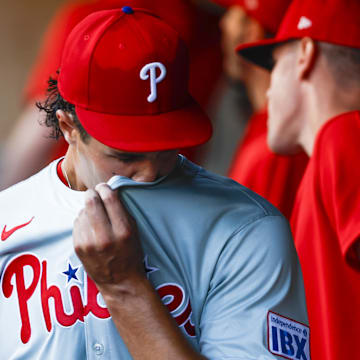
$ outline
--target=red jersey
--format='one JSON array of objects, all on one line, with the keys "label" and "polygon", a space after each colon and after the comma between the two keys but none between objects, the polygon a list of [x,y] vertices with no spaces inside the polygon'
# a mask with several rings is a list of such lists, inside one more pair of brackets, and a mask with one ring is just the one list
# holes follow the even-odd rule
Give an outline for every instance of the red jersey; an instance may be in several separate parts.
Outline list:
[{"label": "red jersey", "polygon": [[359,164],[360,112],[351,112],[339,116],[327,122],[320,131],[315,142],[314,151],[303,179],[296,200],[292,220],[295,242],[302,267],[304,279],[311,332],[311,351],[313,360],[337,360],[360,359],[360,348],[357,344],[360,332],[360,261],[356,258],[353,245],[360,237],[360,168]]},{"label": "red jersey", "polygon": [[263,111],[253,115],[249,121],[244,137],[237,150],[231,167],[228,176],[264,197],[274,205],[289,219],[291,214],[297,190],[305,170],[308,160],[307,154],[303,153],[292,156],[285,156],[277,155],[270,151],[267,144],[267,112]]}]

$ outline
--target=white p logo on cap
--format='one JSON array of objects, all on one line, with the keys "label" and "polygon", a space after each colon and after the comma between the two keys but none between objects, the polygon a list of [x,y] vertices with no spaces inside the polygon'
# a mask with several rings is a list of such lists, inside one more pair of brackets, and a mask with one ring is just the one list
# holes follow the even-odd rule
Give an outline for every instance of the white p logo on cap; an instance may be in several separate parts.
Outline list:
[{"label": "white p logo on cap", "polygon": [[[150,77],[150,88],[151,92],[147,99],[147,101],[151,103],[155,101],[157,98],[157,84],[161,82],[165,77],[167,72],[165,67],[162,63],[158,62],[154,62],[146,65],[141,69],[140,74],[140,78],[143,80],[148,80]],[[160,69],[160,73],[159,77],[156,77],[156,68]]]}]

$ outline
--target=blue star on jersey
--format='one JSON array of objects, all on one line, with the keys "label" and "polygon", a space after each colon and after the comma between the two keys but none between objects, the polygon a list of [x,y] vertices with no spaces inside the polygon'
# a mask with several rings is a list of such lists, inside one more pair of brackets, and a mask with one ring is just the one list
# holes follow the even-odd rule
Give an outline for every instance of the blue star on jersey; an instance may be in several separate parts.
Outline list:
[{"label": "blue star on jersey", "polygon": [[149,264],[148,255],[146,255],[143,261],[144,265],[144,267],[146,274],[146,275],[149,280],[149,275],[154,272],[158,271],[159,269],[155,267],[150,266]]},{"label": "blue star on jersey", "polygon": [[68,266],[68,270],[63,272],[64,275],[67,275],[67,283],[68,283],[73,279],[78,280],[76,273],[79,268],[72,268],[71,264],[69,262]]}]

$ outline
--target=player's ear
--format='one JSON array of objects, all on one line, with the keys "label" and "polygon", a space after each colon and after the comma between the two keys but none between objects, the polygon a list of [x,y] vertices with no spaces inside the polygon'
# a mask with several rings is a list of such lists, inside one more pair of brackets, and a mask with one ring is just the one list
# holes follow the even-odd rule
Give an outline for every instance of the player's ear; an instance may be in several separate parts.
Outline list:
[{"label": "player's ear", "polygon": [[62,110],[57,110],[56,112],[56,116],[58,120],[59,126],[62,132],[67,143],[70,145],[75,143],[77,139],[78,135],[78,130],[74,122],[73,116],[69,113]]},{"label": "player's ear", "polygon": [[307,78],[311,72],[314,66],[316,60],[317,54],[317,48],[316,44],[313,39],[306,37],[300,40],[298,45],[297,72],[297,77],[301,80]]}]

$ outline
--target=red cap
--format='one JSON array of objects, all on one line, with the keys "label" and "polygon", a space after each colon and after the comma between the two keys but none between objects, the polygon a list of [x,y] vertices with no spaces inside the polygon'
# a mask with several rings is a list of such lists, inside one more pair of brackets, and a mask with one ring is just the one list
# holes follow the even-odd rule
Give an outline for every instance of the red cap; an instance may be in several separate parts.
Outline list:
[{"label": "red cap", "polygon": [[251,17],[257,20],[264,29],[270,33],[275,34],[278,29],[282,19],[287,9],[291,2],[291,0],[213,0],[217,3],[223,6],[228,7],[237,5],[242,7],[247,14]]},{"label": "red cap", "polygon": [[281,24],[278,32],[275,38],[260,41],[253,43],[240,45],[235,49],[238,53],[254,63],[270,70],[273,64],[272,55],[273,48],[277,45],[293,39],[297,39],[309,37],[315,40],[355,48],[360,48],[360,23],[359,19],[360,9],[360,0],[294,0],[290,6]]},{"label": "red cap", "polygon": [[84,129],[93,137],[105,145],[122,150],[143,152],[173,149],[196,146],[205,142],[212,136],[211,122],[195,101],[190,96],[188,90],[188,56],[186,47],[176,31],[157,17],[146,10],[132,8],[127,6],[120,9],[100,11],[88,16],[75,27],[67,39],[63,53],[59,78],[59,90],[64,99],[75,105],[75,110]]}]

